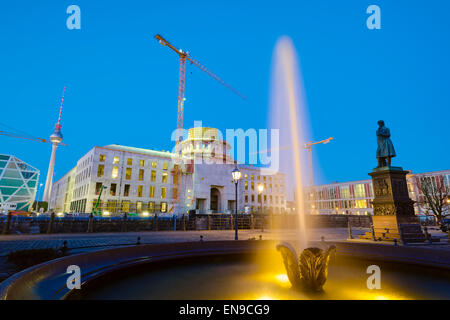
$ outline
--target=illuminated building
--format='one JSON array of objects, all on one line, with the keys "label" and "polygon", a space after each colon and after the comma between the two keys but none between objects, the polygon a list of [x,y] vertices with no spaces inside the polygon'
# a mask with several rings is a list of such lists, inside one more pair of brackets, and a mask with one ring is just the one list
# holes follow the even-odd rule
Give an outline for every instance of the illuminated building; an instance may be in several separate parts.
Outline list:
[{"label": "illuminated building", "polygon": [[[326,184],[314,186],[314,195],[309,187],[306,192],[306,207],[308,211],[317,214],[340,214],[373,215],[373,207],[371,202],[374,197],[373,192],[372,179],[347,182]],[[414,204],[416,214],[424,214],[424,208],[419,204],[422,200],[422,195],[420,192],[420,181],[424,178],[430,179],[434,185],[443,183],[450,189],[450,170],[437,171],[415,174],[411,173],[407,175],[407,180],[408,190],[410,197],[416,203]]]},{"label": "illuminated building", "polygon": [[14,210],[27,211],[33,203],[35,199],[39,174],[40,171],[21,160],[11,155],[0,154],[0,212],[4,212],[10,210]]},{"label": "illuminated building", "polygon": [[[115,214],[126,212],[142,214],[155,213],[180,214],[194,210],[200,214],[223,213],[233,213],[235,206],[235,188],[231,173],[236,166],[229,152],[230,146],[226,141],[220,139],[216,128],[194,128],[189,130],[187,139],[180,143],[180,150],[183,161],[178,165],[176,153],[165,151],[160,151],[117,145],[110,145],[102,147],[95,146],[79,159],[75,167],[54,183],[51,196],[50,208],[57,212],[91,212],[102,185],[107,187],[101,196],[100,211]],[[239,183],[238,211],[248,213],[258,211],[262,203],[264,212],[285,213],[286,203],[284,174],[262,175],[260,168],[249,165],[238,165],[239,169],[242,173],[242,178]],[[265,184],[265,190],[259,197],[257,187],[258,182]],[[176,174],[180,168],[182,174]]]}]

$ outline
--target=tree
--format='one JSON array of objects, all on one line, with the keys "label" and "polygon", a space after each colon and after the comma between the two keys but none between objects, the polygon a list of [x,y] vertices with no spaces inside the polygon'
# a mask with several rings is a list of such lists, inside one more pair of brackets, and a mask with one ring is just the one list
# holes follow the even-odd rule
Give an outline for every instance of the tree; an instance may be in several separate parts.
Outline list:
[{"label": "tree", "polygon": [[450,215],[449,211],[450,193],[450,187],[444,183],[444,178],[441,176],[425,176],[420,178],[418,185],[419,190],[421,194],[421,197],[419,197],[419,204],[423,206],[427,213],[427,214],[431,212],[435,217],[440,225],[442,221],[446,216]]}]

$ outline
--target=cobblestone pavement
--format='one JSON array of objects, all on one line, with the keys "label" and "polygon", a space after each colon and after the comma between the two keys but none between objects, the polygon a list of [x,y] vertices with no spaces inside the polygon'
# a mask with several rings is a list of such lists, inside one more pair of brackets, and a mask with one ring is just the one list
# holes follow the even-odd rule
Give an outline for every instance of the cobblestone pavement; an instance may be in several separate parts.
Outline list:
[{"label": "cobblestone pavement", "polygon": [[[234,230],[217,230],[211,231],[205,230],[203,231],[163,231],[155,232],[151,231],[141,232],[113,233],[93,233],[89,234],[83,233],[77,234],[23,235],[12,235],[0,236],[0,256],[5,256],[10,252],[18,250],[44,248],[58,248],[62,246],[63,241],[67,241],[69,248],[74,248],[72,251],[82,252],[96,250],[111,246],[126,245],[136,244],[138,237],[141,237],[141,244],[149,244],[179,242],[199,241],[202,234],[204,241],[234,240]],[[239,230],[239,238],[245,240],[253,238],[258,239],[261,234],[263,239],[295,239],[297,232],[296,230],[263,231],[255,229],[253,230]],[[348,233],[346,228],[330,228],[328,229],[311,229],[309,237],[312,240],[320,240],[322,236],[327,240],[346,240]],[[359,228],[352,230],[355,235],[364,233],[366,230]]]}]

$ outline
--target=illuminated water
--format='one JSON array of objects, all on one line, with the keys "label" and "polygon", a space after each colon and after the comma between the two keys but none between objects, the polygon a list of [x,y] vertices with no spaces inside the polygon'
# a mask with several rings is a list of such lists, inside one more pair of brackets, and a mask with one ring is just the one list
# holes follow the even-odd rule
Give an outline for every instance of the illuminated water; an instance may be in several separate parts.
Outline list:
[{"label": "illuminated water", "polygon": [[307,240],[307,232],[305,224],[305,217],[303,195],[303,187],[307,172],[306,157],[306,153],[304,146],[308,130],[308,121],[306,115],[306,107],[303,88],[299,71],[295,49],[289,37],[282,37],[277,42],[274,52],[274,57],[271,83],[270,119],[271,127],[279,130],[280,141],[279,146],[272,146],[275,152],[279,151],[280,163],[280,171],[286,173],[286,191],[288,199],[292,198],[292,190],[295,190],[295,206],[299,221],[299,231],[300,236],[296,245],[300,251],[305,248]]},{"label": "illuminated water", "polygon": [[375,262],[338,258],[330,264],[329,279],[325,285],[323,293],[308,293],[292,289],[286,275],[280,259],[265,256],[271,263],[261,264],[257,263],[252,259],[227,259],[209,258],[183,263],[177,267],[172,264],[162,265],[157,268],[150,269],[133,270],[128,273],[121,273],[119,278],[109,277],[112,283],[106,282],[92,289],[82,298],[87,299],[294,299],[333,299],[357,300],[362,299],[450,299],[450,280],[449,273],[406,265],[376,262],[382,269],[381,290],[369,290],[366,285],[367,277],[366,268]]}]

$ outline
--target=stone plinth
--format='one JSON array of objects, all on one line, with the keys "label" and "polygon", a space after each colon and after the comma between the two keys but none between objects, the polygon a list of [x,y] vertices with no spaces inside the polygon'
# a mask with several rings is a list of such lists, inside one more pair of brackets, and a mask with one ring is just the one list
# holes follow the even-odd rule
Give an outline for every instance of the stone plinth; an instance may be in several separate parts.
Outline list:
[{"label": "stone plinth", "polygon": [[387,167],[376,168],[369,174],[372,178],[374,198],[372,202],[374,215],[372,221],[374,230],[362,237],[372,239],[373,237],[378,240],[393,241],[396,239],[401,242],[413,242],[424,241],[425,237],[420,227],[419,221],[414,212],[414,202],[410,199],[407,186],[406,176],[408,172],[399,167],[385,166]]}]

